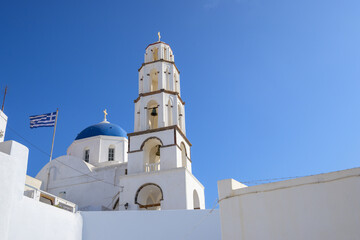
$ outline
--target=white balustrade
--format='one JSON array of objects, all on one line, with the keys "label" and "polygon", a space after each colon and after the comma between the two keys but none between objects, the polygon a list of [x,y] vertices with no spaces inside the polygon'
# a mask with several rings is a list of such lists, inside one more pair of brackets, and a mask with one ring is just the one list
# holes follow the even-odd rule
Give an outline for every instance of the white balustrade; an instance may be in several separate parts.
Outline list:
[{"label": "white balustrade", "polygon": [[77,211],[77,205],[73,203],[61,198],[44,191],[38,189],[31,186],[27,184],[25,184],[25,188],[24,195],[37,201],[39,201],[68,211],[73,212],[73,213]]},{"label": "white balustrade", "polygon": [[159,171],[160,169],[160,162],[156,162],[158,163],[145,163],[145,172]]}]

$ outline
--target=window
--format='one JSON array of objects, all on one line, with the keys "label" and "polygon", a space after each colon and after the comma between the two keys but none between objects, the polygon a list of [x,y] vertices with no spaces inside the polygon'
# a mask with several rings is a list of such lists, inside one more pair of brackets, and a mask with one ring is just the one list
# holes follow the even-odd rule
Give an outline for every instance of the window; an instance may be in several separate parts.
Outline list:
[{"label": "window", "polygon": [[110,146],[108,153],[108,161],[114,161],[114,151],[115,149],[111,147]]},{"label": "window", "polygon": [[89,156],[90,150],[88,149],[86,149],[84,153],[84,158],[85,162],[89,162]]}]

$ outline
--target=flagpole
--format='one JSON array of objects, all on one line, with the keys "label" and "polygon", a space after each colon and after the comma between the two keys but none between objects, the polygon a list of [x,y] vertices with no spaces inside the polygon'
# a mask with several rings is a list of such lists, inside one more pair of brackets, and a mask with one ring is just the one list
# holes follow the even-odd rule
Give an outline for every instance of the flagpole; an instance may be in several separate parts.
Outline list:
[{"label": "flagpole", "polygon": [[52,145],[51,150],[50,159],[49,161],[53,160],[52,159],[53,149],[55,136],[57,123],[58,113],[58,108],[56,111],[56,116],[54,128],[52,141]]}]

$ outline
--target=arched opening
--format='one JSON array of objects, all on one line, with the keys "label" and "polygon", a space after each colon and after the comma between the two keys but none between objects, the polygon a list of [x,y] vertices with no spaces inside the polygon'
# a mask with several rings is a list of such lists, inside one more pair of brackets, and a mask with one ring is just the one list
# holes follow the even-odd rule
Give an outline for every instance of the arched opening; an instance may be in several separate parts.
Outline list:
[{"label": "arched opening", "polygon": [[135,118],[135,123],[136,121],[135,127],[136,125],[135,131],[139,131],[140,129],[140,109],[138,106],[136,109]]},{"label": "arched opening", "polygon": [[179,78],[177,74],[174,74],[175,88],[175,92],[180,93],[180,89]]},{"label": "arched opening", "polygon": [[164,48],[164,59],[167,60],[168,60],[167,48],[165,46]]},{"label": "arched opening", "polygon": [[180,146],[181,147],[182,161],[182,167],[185,167],[186,169],[187,165],[187,155],[186,151],[185,144],[182,142]]},{"label": "arched opening", "polygon": [[143,91],[143,78],[144,80],[143,75],[140,79],[139,84],[139,93],[143,93],[144,89]]},{"label": "arched opening", "polygon": [[168,117],[168,126],[169,126],[173,125],[173,121],[172,117],[173,113],[172,108],[172,102],[170,98],[168,101],[167,111]]},{"label": "arched opening", "polygon": [[165,75],[165,79],[166,87],[167,90],[171,90],[170,83],[170,72],[169,67],[167,67],[165,73],[164,71]]},{"label": "arched opening", "polygon": [[154,91],[158,90],[158,71],[156,69],[152,69],[150,72],[150,91]]},{"label": "arched opening", "polygon": [[200,203],[198,194],[196,190],[194,190],[193,193],[193,205],[195,210],[200,209]]},{"label": "arched opening", "polygon": [[148,122],[147,120],[148,125],[148,129],[153,129],[158,128],[158,106],[159,106],[157,102],[153,100],[151,100],[147,105],[147,116]]},{"label": "arched opening", "polygon": [[143,150],[144,156],[144,171],[146,172],[159,171],[160,169],[161,150],[161,146],[163,145],[160,139],[154,137],[146,140],[143,144],[141,148]]},{"label": "arched opening", "polygon": [[151,183],[147,183],[142,186],[137,190],[135,198],[135,204],[138,204],[140,209],[147,210],[160,210],[161,208],[161,202],[163,199],[163,193],[161,188],[157,184]]},{"label": "arched opening", "polygon": [[108,149],[108,161],[114,161],[115,159],[115,147],[114,145],[110,145]]},{"label": "arched opening", "polygon": [[158,48],[154,47],[151,51],[153,52],[153,61],[157,61],[158,59]]},{"label": "arched opening", "polygon": [[178,108],[178,125],[180,129],[182,129],[183,123],[183,115],[182,108],[179,103]]}]

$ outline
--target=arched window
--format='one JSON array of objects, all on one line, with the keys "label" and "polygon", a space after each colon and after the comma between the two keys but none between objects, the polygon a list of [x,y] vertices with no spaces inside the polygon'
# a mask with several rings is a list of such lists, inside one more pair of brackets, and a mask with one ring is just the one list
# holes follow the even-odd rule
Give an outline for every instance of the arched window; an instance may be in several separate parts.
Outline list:
[{"label": "arched window", "polygon": [[181,146],[182,161],[182,167],[185,167],[186,169],[187,165],[187,155],[185,145],[182,141],[180,148]]},{"label": "arched window", "polygon": [[164,71],[165,75],[165,81],[166,85],[165,89],[170,90],[171,90],[170,83],[170,72],[169,67],[167,67],[165,73]]},{"label": "arched window", "polygon": [[168,60],[167,48],[165,46],[164,48],[164,59],[167,60]]},{"label": "arched window", "polygon": [[172,102],[170,98],[168,101],[167,111],[168,117],[168,126],[174,125],[173,124],[173,119],[171,118],[173,118],[172,114],[173,116],[172,106]]},{"label": "arched window", "polygon": [[84,160],[85,162],[89,162],[90,154],[90,149],[86,148],[84,151]]},{"label": "arched window", "polygon": [[108,161],[114,161],[115,159],[115,148],[114,146],[110,146],[108,150]]},{"label": "arched window", "polygon": [[158,71],[156,69],[152,69],[150,72],[150,91],[154,91],[158,90]]},{"label": "arched window", "polygon": [[143,91],[143,84],[144,80],[143,82],[144,78],[143,75],[140,79],[139,84],[139,93],[143,93],[144,89]]},{"label": "arched window", "polygon": [[138,106],[136,106],[135,121],[135,131],[139,131],[140,129],[140,107]]},{"label": "arched window", "polygon": [[198,210],[199,208],[200,210],[200,203],[198,194],[196,190],[194,190],[193,193],[193,205],[194,209]]},{"label": "arched window", "polygon": [[179,78],[177,74],[174,74],[174,80],[175,88],[175,92],[180,93],[180,89]]},{"label": "arched window", "polygon": [[183,114],[181,105],[179,103],[178,108],[178,125],[181,130],[183,126]]},{"label": "arched window", "polygon": [[147,105],[147,129],[154,129],[158,128],[158,106],[159,106],[157,102],[153,100],[151,100]]}]

